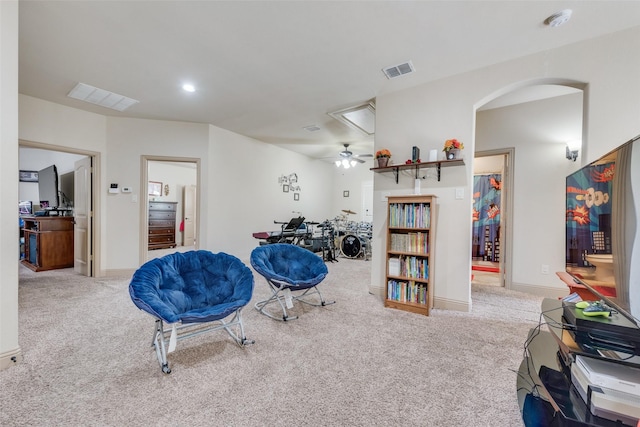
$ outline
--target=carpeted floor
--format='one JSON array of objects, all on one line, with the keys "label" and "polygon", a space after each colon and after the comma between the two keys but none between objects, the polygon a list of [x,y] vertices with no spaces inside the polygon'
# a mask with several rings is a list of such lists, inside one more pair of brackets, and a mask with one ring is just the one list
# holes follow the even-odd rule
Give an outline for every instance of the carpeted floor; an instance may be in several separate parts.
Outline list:
[{"label": "carpeted floor", "polygon": [[[22,364],[0,372],[3,397],[0,409],[0,426],[290,426],[313,425],[336,426],[522,426],[516,395],[516,375],[528,330],[538,324],[541,299],[497,287],[473,285],[473,309],[471,313],[434,310],[430,317],[384,308],[381,298],[369,294],[369,261],[344,259],[328,265],[330,274],[320,287],[325,296],[338,302],[322,308],[298,305],[293,309],[301,318],[286,323],[274,321],[257,313],[250,304],[244,311],[246,335],[257,343],[241,349],[224,332],[215,332],[180,342],[176,351],[168,356],[173,373],[162,375],[150,345],[154,320],[131,304],[128,293],[128,278],[86,278],[64,271],[34,273],[21,268],[19,341],[25,358]],[[264,279],[256,274],[254,300],[268,295]]]}]

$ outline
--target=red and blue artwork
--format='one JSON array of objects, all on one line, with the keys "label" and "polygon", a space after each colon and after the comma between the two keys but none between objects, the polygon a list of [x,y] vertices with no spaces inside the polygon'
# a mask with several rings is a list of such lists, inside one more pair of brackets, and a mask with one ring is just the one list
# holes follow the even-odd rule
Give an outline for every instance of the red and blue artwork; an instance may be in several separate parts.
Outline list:
[{"label": "red and blue artwork", "polygon": [[476,259],[481,259],[485,261],[499,262],[499,237],[500,225],[501,203],[502,178],[501,174],[474,175],[473,205],[472,244],[473,252],[472,256]]},{"label": "red and blue artwork", "polygon": [[567,265],[580,267],[588,266],[584,255],[593,253],[611,254],[611,220],[612,204],[610,200],[615,170],[615,161],[586,167],[568,176],[566,183],[566,219]]}]

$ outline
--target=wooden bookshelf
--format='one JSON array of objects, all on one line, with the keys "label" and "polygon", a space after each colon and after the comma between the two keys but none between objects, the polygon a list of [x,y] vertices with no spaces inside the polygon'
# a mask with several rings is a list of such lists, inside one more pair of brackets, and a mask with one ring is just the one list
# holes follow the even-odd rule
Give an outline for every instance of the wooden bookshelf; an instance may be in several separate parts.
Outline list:
[{"label": "wooden bookshelf", "polygon": [[385,306],[421,314],[428,316],[433,305],[433,250],[436,213],[436,197],[431,195],[410,195],[406,196],[392,196],[388,198],[386,247]]}]

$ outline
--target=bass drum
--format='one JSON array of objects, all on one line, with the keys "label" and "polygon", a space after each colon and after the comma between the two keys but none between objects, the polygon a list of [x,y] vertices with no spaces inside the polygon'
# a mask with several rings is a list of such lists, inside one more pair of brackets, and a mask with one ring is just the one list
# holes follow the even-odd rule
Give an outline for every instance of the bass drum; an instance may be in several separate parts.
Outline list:
[{"label": "bass drum", "polygon": [[350,258],[356,258],[363,254],[369,243],[367,238],[360,236],[352,234],[346,234],[341,238],[340,247],[341,252],[345,257]]}]

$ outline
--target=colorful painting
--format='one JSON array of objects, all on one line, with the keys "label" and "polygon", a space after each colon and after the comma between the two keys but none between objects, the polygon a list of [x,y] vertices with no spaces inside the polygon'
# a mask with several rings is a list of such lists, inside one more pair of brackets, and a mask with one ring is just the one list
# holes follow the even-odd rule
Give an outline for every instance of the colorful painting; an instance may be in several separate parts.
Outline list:
[{"label": "colorful painting", "polygon": [[472,257],[486,261],[499,262],[499,240],[501,205],[501,199],[502,179],[501,174],[487,174],[483,175],[475,175],[473,194]]}]

